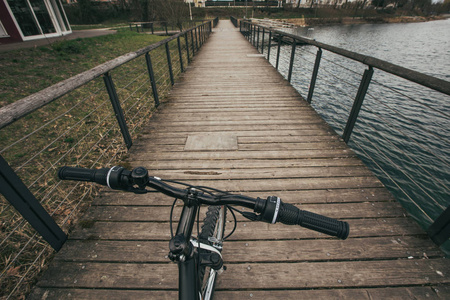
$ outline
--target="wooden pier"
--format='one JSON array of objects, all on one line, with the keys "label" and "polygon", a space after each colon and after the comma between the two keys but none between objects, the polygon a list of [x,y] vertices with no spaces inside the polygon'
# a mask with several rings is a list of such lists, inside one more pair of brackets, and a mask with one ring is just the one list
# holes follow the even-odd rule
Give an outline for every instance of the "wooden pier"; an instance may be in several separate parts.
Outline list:
[{"label": "wooden pier", "polygon": [[[196,185],[205,185],[233,192],[262,197],[275,195],[306,210],[345,220],[350,223],[351,232],[348,240],[342,241],[296,226],[274,225],[251,222],[240,218],[236,232],[224,246],[224,258],[227,269],[218,279],[216,299],[450,299],[450,262],[399,205],[380,182],[333,131],[270,64],[262,57],[228,21],[221,22],[173,89],[169,98],[162,104],[130,151],[128,162],[132,167],[145,166],[151,175],[167,179],[183,180]],[[158,193],[142,195],[105,190],[95,201],[31,293],[30,299],[177,299],[177,267],[168,258],[170,199]]]}]

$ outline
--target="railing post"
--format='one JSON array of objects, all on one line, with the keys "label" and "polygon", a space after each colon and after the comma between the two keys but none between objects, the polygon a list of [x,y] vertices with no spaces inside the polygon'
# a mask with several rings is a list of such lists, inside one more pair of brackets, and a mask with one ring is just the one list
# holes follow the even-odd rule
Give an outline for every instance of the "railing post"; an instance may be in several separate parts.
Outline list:
[{"label": "railing post", "polygon": [[195,44],[196,50],[197,52],[199,48],[198,43],[198,34],[197,27],[193,30],[195,30],[195,35],[194,33],[195,39]]},{"label": "railing post", "polygon": [[268,51],[267,58],[270,63],[270,55],[271,45],[272,35],[272,31],[269,31],[269,38],[268,49],[267,53]]},{"label": "railing post", "polygon": [[50,245],[54,249],[58,251],[67,239],[67,236],[43,207],[9,165],[0,154],[0,192],[11,204]]},{"label": "railing post", "polygon": [[293,41],[291,53],[289,69],[288,76],[288,82],[290,83],[291,81],[293,68],[295,57],[296,44],[296,40],[294,38]]},{"label": "railing post", "polygon": [[180,64],[180,68],[181,72],[184,72],[183,60],[181,46],[180,37],[177,37],[177,43],[179,55]]},{"label": "railing post", "polygon": [[151,30],[153,36],[154,33],[154,25],[152,21],[151,26]]},{"label": "railing post", "polygon": [[258,25],[257,35],[256,44],[256,48],[259,53],[259,48],[260,32],[260,28]]},{"label": "railing post", "polygon": [[280,53],[281,49],[281,45],[282,35],[280,34],[278,34],[278,42],[277,51],[276,64],[276,68],[278,71],[279,63]]},{"label": "railing post", "polygon": [[158,107],[160,103],[157,89],[156,82],[153,70],[151,59],[149,52],[148,51],[145,55],[147,66],[148,71],[153,93],[155,103],[155,107]]},{"label": "railing post", "polygon": [[253,41],[252,39],[253,43],[252,41],[253,46],[255,46],[256,40],[256,27],[255,29],[256,25],[251,26],[253,27],[253,33],[252,37],[253,35]]},{"label": "railing post", "polygon": [[125,143],[128,149],[130,149],[132,145],[132,140],[127,127],[125,119],[115,87],[111,76],[109,72],[106,72],[103,77],[106,88],[109,95],[110,100],[114,110],[115,114],[117,120]]},{"label": "railing post", "polygon": [[193,30],[190,31],[191,37],[192,50],[193,56],[195,56],[195,45],[194,41]]},{"label": "railing post", "polygon": [[263,28],[262,35],[262,40],[261,49],[261,53],[264,54],[264,50],[265,34],[265,28]]},{"label": "railing post", "polygon": [[187,57],[187,61],[189,65],[190,62],[190,60],[189,45],[187,32],[184,34],[186,47]]},{"label": "railing post", "polygon": [[167,58],[169,73],[170,77],[171,85],[174,85],[174,79],[172,65],[170,52],[169,43],[168,41],[167,43],[165,43],[166,54]]},{"label": "railing post", "polygon": [[348,143],[353,129],[355,124],[364,99],[368,89],[373,73],[373,69],[370,65],[368,70],[367,68],[365,71],[358,90],[352,109],[342,136],[345,143]]},{"label": "railing post", "polygon": [[446,242],[450,237],[450,205],[434,222],[429,228],[428,227],[427,233],[433,241],[434,242],[439,246]]},{"label": "railing post", "polygon": [[312,98],[314,90],[317,77],[320,63],[322,54],[322,51],[320,47],[317,52],[315,62],[312,76],[308,93],[307,102],[310,103],[312,102]]}]

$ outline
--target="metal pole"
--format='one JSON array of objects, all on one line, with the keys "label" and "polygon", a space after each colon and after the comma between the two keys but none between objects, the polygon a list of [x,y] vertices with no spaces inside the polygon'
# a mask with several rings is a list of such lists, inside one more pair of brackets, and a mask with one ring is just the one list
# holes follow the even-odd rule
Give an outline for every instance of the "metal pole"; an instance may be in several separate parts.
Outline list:
[{"label": "metal pole", "polygon": [[278,71],[279,64],[279,60],[281,48],[281,44],[282,36],[281,34],[278,34],[278,42],[277,51],[276,64],[276,68]]},{"label": "metal pole", "polygon": [[177,37],[177,43],[179,55],[180,65],[180,69],[182,73],[184,70],[183,61],[182,52],[181,48],[180,37]]},{"label": "metal pole", "polygon": [[257,34],[256,47],[256,48],[259,53],[259,48],[260,32],[260,27],[258,26]]},{"label": "metal pole", "polygon": [[264,53],[264,49],[265,33],[265,28],[263,28],[262,37],[261,51],[262,55]]},{"label": "metal pole", "polygon": [[190,59],[189,46],[187,32],[184,34],[186,47],[187,56],[187,60],[188,64],[190,63]]},{"label": "metal pole", "polygon": [[145,55],[148,71],[152,88],[152,90],[155,102],[155,106],[158,107],[160,103],[157,89],[156,82],[152,66],[151,58],[149,53],[148,51]]},{"label": "metal pole", "polygon": [[34,196],[1,155],[0,156],[0,192],[9,202],[51,246],[56,251],[60,250],[62,246],[67,239],[67,236]]},{"label": "metal pole", "polygon": [[109,72],[106,72],[103,77],[110,99],[112,105],[114,110],[115,114],[117,120],[125,143],[128,149],[130,149],[132,145],[132,140],[127,127],[125,119],[115,87],[111,76]]},{"label": "metal pole", "polygon": [[193,30],[190,31],[191,35],[191,39],[192,49],[193,57],[195,54],[195,45],[194,41]]},{"label": "metal pole", "polygon": [[169,42],[165,43],[165,45],[166,53],[168,65],[170,78],[171,84],[174,85],[174,79],[172,67],[170,51],[169,44]]},{"label": "metal pole", "polygon": [[288,76],[288,81],[291,82],[293,67],[294,62],[295,58],[296,41],[294,38],[293,41],[291,53],[289,69]]},{"label": "metal pole", "polygon": [[314,90],[317,77],[320,63],[322,54],[322,52],[321,48],[319,48],[316,55],[315,63],[311,80],[308,94],[307,101],[309,103],[311,103]]},{"label": "metal pole", "polygon": [[267,58],[269,61],[270,63],[270,55],[271,45],[272,35],[272,31],[269,31],[269,38],[268,51]]},{"label": "metal pole", "polygon": [[427,233],[433,241],[434,242],[439,246],[446,242],[450,237],[450,206],[445,209],[444,211],[434,222],[427,230]]},{"label": "metal pole", "polygon": [[197,28],[195,28],[195,35],[194,33],[195,39],[195,44],[196,50],[197,52],[199,48],[198,43],[198,35]]},{"label": "metal pole", "polygon": [[369,69],[365,70],[364,74],[359,87],[352,109],[350,114],[342,137],[345,143],[348,143],[353,129],[358,117],[359,112],[368,89],[373,73],[373,68],[369,65]]}]

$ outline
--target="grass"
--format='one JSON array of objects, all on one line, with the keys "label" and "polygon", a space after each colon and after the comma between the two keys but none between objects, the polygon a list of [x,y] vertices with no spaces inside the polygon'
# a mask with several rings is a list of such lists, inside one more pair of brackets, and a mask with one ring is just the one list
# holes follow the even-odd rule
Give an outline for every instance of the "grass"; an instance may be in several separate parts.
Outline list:
[{"label": "grass", "polygon": [[90,69],[102,63],[129,52],[136,50],[163,39],[164,37],[149,35],[144,35],[128,30],[119,30],[117,34],[84,39],[68,40],[41,47],[3,52],[0,58],[0,107],[14,102],[24,97],[41,90],[58,82]]}]

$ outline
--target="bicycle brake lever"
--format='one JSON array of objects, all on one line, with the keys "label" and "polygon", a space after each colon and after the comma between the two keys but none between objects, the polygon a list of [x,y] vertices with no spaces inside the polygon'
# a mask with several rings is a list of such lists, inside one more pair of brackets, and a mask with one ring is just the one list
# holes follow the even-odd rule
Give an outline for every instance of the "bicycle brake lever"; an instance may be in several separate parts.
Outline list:
[{"label": "bicycle brake lever", "polygon": [[130,188],[127,189],[128,192],[132,192],[136,194],[144,194],[149,192],[148,190],[144,189],[130,187]]},{"label": "bicycle brake lever", "polygon": [[258,221],[262,220],[262,216],[251,212],[242,212],[242,215],[246,218],[252,221]]}]

